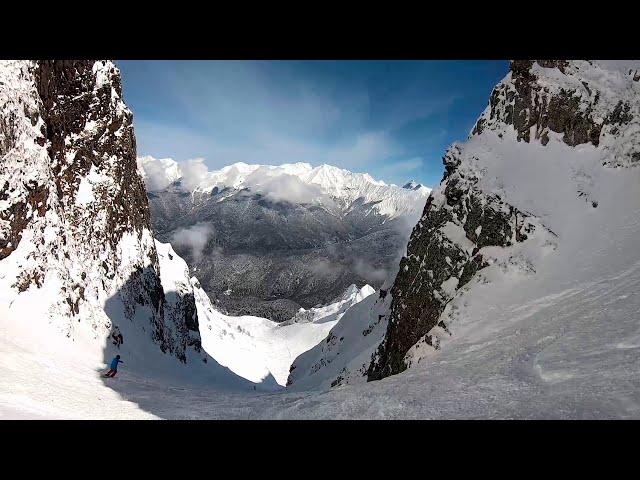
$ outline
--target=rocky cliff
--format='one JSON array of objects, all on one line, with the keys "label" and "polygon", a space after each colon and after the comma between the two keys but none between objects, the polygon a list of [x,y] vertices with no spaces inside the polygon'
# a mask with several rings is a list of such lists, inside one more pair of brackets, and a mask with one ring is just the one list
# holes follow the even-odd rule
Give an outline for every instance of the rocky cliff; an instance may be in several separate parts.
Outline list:
[{"label": "rocky cliff", "polygon": [[2,295],[15,310],[29,298],[38,300],[38,315],[45,315],[53,325],[73,340],[88,336],[100,342],[110,334],[115,322],[120,324],[119,331],[138,331],[156,343],[161,350],[186,362],[188,347],[200,350],[197,316],[192,291],[165,292],[152,232],[145,188],[136,166],[136,146],[131,113],[123,101],[119,71],[111,61],[1,61],[0,68],[0,253]]},{"label": "rocky cliff", "polygon": [[[375,380],[404,371],[410,362],[408,353],[420,341],[438,349],[438,337],[434,332],[447,332],[447,324],[440,318],[447,305],[480,270],[497,262],[496,247],[505,248],[527,241],[532,235],[545,234],[553,241],[555,234],[544,218],[549,212],[534,209],[530,212],[510,204],[506,197],[518,198],[510,192],[537,178],[519,178],[520,184],[508,184],[505,178],[516,178],[518,169],[525,171],[520,158],[491,158],[492,152],[502,148],[500,144],[518,143],[535,144],[548,149],[549,158],[556,156],[549,143],[561,143],[572,148],[587,161],[593,153],[598,156],[601,168],[640,166],[638,70],[615,71],[603,68],[597,62],[537,60],[511,62],[509,74],[493,89],[488,106],[475,125],[467,142],[453,145],[444,156],[445,173],[442,181],[428,199],[422,217],[412,232],[406,256],[401,260],[398,274],[390,292],[393,297],[386,334],[368,370],[368,380]],[[566,183],[571,189],[575,180],[575,195],[585,200],[585,208],[598,208],[594,177],[599,173],[588,171],[586,161],[571,171]],[[540,161],[540,177],[551,176]],[[537,149],[533,159],[546,155],[545,149]],[[535,204],[525,198],[519,204]],[[504,174],[508,168],[516,173]]]}]

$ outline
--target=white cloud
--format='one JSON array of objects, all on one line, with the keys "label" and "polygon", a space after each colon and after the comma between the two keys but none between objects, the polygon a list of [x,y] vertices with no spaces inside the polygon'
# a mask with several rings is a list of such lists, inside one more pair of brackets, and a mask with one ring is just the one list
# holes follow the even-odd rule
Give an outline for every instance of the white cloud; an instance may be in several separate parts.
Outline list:
[{"label": "white cloud", "polygon": [[181,184],[184,190],[189,191],[193,191],[206,177],[209,169],[202,158],[196,158],[179,163],[180,169],[182,175]]},{"label": "white cloud", "polygon": [[389,166],[390,169],[396,170],[407,171],[411,171],[419,169],[423,167],[423,161],[422,157],[415,157],[409,159],[394,163]]},{"label": "white cloud", "polygon": [[176,231],[172,234],[171,241],[172,244],[184,247],[190,248],[195,261],[199,261],[209,238],[213,235],[214,231],[213,227],[209,224],[205,223],[199,223],[190,227],[181,229]]},{"label": "white cloud", "polygon": [[208,173],[208,168],[203,159],[199,158],[178,162],[170,158],[157,159],[149,155],[142,157],[138,157],[137,160],[138,171],[142,174],[148,191],[156,191],[163,190],[176,180],[180,179],[182,188],[186,191],[191,191],[201,183],[206,177]]},{"label": "white cloud", "polygon": [[380,174],[386,177],[404,177],[404,179],[401,178],[400,182],[405,182],[415,176],[419,176],[424,165],[423,157],[414,157],[409,159],[392,162],[385,162],[379,169]]},{"label": "white cloud", "polygon": [[247,177],[245,183],[250,189],[261,193],[273,201],[287,201],[291,203],[316,203],[321,202],[325,204],[332,203],[331,199],[328,195],[324,194],[319,186],[312,184],[307,184],[294,175],[279,173],[271,173],[268,169],[260,168]]},{"label": "white cloud", "polygon": [[[325,146],[277,135],[265,134],[255,137],[259,147],[252,151],[248,146],[246,151],[236,150],[234,157],[239,161],[276,165],[284,163],[305,162],[316,165],[323,164],[338,165],[342,168],[353,169],[384,161],[393,155],[401,154],[402,150],[390,137],[387,133],[371,131],[354,136],[351,142],[330,146]],[[254,160],[244,160],[243,156],[249,157]]]},{"label": "white cloud", "polygon": [[150,156],[137,158],[137,163],[138,171],[142,173],[147,190],[152,191],[162,190],[171,184],[177,178],[174,173],[177,173],[177,163],[170,159],[156,159]]},{"label": "white cloud", "polygon": [[376,267],[362,259],[357,259],[353,262],[352,267],[356,273],[369,282],[383,282],[389,277],[390,273],[389,269]]},{"label": "white cloud", "polygon": [[324,258],[320,258],[307,265],[309,266],[307,267],[316,275],[324,277],[337,277],[343,272],[344,268],[341,264],[337,262],[333,263],[329,260]]},{"label": "white cloud", "polygon": [[[369,79],[358,76],[338,77],[310,74],[314,69],[277,62],[217,61],[185,63],[184,68],[157,67],[163,75],[154,75],[153,84],[164,93],[158,109],[166,109],[167,115],[149,115],[143,110],[136,116],[135,125],[139,151],[157,156],[169,155],[177,159],[204,157],[209,168],[215,170],[237,162],[252,164],[277,165],[284,163],[306,162],[316,165],[325,163],[356,171],[366,171],[375,175],[391,159],[405,158],[424,153],[424,149],[408,151],[397,135],[402,128],[410,122],[427,118],[448,110],[461,98],[458,93],[447,91],[425,91],[425,78],[412,76],[398,84],[398,88],[383,95],[395,101],[378,101],[382,91]],[[390,169],[388,179],[398,180]],[[424,143],[430,140],[425,132]],[[336,73],[344,67],[338,65]]]},{"label": "white cloud", "polygon": [[[384,132],[367,132],[354,137],[350,143],[344,143],[337,146],[327,147],[287,137],[269,134],[258,135],[251,144],[228,147],[209,141],[203,154],[207,159],[206,164],[202,157],[177,163],[182,179],[182,185],[185,190],[191,191],[207,176],[209,166],[216,169],[238,162],[250,164],[279,165],[283,163],[306,162],[315,165],[327,164],[340,166],[353,171],[384,162],[391,156],[402,154],[400,147]],[[303,197],[305,202],[310,202],[317,193],[306,189],[294,179],[273,180],[273,198],[280,196],[286,199],[286,189],[290,189],[289,198]],[[159,190],[169,185],[174,179],[165,178],[170,172],[166,165],[160,165],[156,162],[148,161],[143,164],[146,175],[145,181],[149,190]],[[178,145],[195,143],[199,145],[200,141],[192,137],[179,129],[175,131],[168,127],[161,130],[153,129],[154,136],[172,139]],[[416,164],[416,158],[407,161]],[[410,165],[405,162],[404,168]]]},{"label": "white cloud", "polygon": [[357,136],[353,144],[344,148],[336,149],[327,153],[330,157],[333,164],[346,165],[351,167],[368,165],[366,164],[382,161],[399,151],[397,147],[386,133],[382,132],[369,132]]},{"label": "white cloud", "polygon": [[163,79],[174,101],[187,111],[192,119],[221,138],[233,138],[235,143],[245,143],[260,131],[286,132],[293,137],[316,137],[334,126],[340,120],[358,119],[364,114],[366,105],[360,97],[352,94],[343,98],[335,98],[322,82],[309,79],[305,81],[286,75],[286,67],[280,71],[281,77],[274,84],[272,74],[274,65],[268,62],[216,61],[193,64],[184,69],[170,69]]}]

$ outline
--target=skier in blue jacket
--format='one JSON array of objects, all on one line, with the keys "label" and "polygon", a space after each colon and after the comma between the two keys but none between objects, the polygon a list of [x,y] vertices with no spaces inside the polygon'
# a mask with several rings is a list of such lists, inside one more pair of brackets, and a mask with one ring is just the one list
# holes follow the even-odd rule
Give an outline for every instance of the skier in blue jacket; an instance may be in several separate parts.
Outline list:
[{"label": "skier in blue jacket", "polygon": [[110,369],[105,375],[105,377],[115,377],[115,376],[117,372],[117,368],[119,363],[125,363],[121,360],[120,359],[120,355],[116,355],[116,356],[112,361],[110,365]]}]

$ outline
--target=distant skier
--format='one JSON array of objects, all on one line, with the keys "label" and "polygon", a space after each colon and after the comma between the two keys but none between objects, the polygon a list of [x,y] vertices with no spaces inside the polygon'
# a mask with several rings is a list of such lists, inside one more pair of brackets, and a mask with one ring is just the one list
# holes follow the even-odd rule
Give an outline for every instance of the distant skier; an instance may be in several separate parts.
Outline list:
[{"label": "distant skier", "polygon": [[103,376],[114,378],[117,372],[117,368],[119,363],[125,363],[121,360],[120,359],[120,355],[116,355],[116,356],[112,361],[110,365],[110,370]]}]

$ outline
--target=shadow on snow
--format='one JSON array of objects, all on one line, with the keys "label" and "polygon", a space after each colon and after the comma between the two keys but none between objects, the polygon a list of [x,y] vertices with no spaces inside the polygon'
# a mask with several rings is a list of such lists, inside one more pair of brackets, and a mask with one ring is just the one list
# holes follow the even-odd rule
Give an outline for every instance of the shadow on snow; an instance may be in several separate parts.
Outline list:
[{"label": "shadow on snow", "polygon": [[[99,372],[103,383],[121,395],[124,399],[138,404],[141,409],[162,418],[190,417],[188,400],[193,396],[211,396],[219,393],[243,395],[253,395],[283,389],[270,374],[257,384],[239,376],[219,363],[202,349],[200,344],[197,317],[192,297],[174,291],[162,292],[159,279],[153,269],[148,267],[141,271],[134,273],[116,293],[106,301],[104,309],[111,322],[111,327],[103,349],[103,360],[107,367]],[[112,360],[118,353],[124,363],[119,364],[117,376],[108,379],[103,375],[108,370]],[[200,402],[206,404],[206,399],[199,398]]]}]

